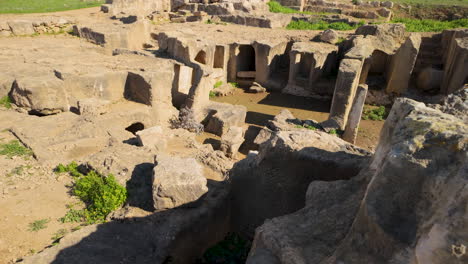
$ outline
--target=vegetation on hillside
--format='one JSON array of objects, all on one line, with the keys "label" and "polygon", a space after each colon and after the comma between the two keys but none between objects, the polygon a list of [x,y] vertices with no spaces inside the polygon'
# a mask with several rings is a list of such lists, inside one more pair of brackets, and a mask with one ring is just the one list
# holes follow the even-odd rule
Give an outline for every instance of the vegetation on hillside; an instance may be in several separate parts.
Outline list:
[{"label": "vegetation on hillside", "polygon": [[412,5],[410,6],[420,5],[435,6],[433,5],[458,6],[468,6],[468,0],[391,0],[395,3],[402,3]]},{"label": "vegetation on hillside", "polygon": [[79,172],[77,163],[73,162],[67,165],[59,164],[55,170],[58,173],[66,172],[75,178],[75,182],[72,188],[72,193],[85,203],[86,209],[78,210],[71,208],[65,216],[60,220],[63,222],[79,222],[84,221],[90,224],[95,223],[104,222],[108,214],[122,206],[127,197],[127,190],[116,181],[114,176],[111,174],[104,176],[92,170],[85,174]]},{"label": "vegetation on hillside", "polygon": [[324,21],[320,21],[316,22],[315,23],[301,20],[297,21],[293,21],[286,27],[287,29],[298,30],[323,30],[330,29],[342,31],[349,30],[353,30],[364,24],[364,22],[363,21],[356,25],[352,26],[348,24],[343,22],[339,22],[329,23]]},{"label": "vegetation on hillside", "polygon": [[10,109],[12,106],[12,102],[11,98],[7,95],[8,96],[5,96],[1,98],[0,99],[0,106],[4,107],[8,109]]},{"label": "vegetation on hillside", "polygon": [[61,11],[77,9],[99,6],[105,2],[104,0],[91,0],[87,1],[79,0],[0,0],[0,13],[39,13]]},{"label": "vegetation on hillside", "polygon": [[368,120],[381,121],[385,120],[388,115],[388,112],[384,106],[378,106],[380,107],[374,108],[365,107],[363,111],[362,118],[364,120]]},{"label": "vegetation on hillside", "polygon": [[392,20],[393,23],[401,23],[405,24],[407,31],[412,32],[440,32],[446,29],[464,28],[468,28],[468,19],[461,19],[449,21],[442,21],[426,19],[421,20],[417,19],[399,18]]}]

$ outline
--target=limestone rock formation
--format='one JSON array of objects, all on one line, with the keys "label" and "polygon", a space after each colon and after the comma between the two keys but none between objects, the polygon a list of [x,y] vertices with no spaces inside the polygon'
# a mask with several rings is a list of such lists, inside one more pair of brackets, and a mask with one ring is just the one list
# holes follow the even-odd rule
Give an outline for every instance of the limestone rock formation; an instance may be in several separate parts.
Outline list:
[{"label": "limestone rock formation", "polygon": [[335,30],[329,29],[327,30],[326,30],[321,34],[320,39],[321,41],[326,42],[331,44],[335,44],[338,40],[339,39],[338,34]]},{"label": "limestone rock formation", "polygon": [[205,127],[205,131],[210,132],[219,136],[223,136],[228,131],[230,127],[235,126],[242,126],[245,122],[246,115],[247,111],[246,107],[241,105],[232,105],[221,103],[211,103],[207,110],[209,118]]},{"label": "limestone rock formation", "polygon": [[380,143],[369,166],[360,171],[359,175],[348,181],[326,182],[311,182],[306,197],[306,207],[293,214],[269,220],[264,225],[257,229],[255,241],[247,263],[414,263],[464,263],[468,257],[462,249],[468,236],[462,219],[466,218],[465,206],[468,193],[466,192],[467,152],[467,124],[458,118],[427,107],[423,104],[407,99],[398,99],[395,103],[382,131]]},{"label": "limestone rock formation", "polygon": [[207,185],[207,181],[204,175],[202,166],[193,158],[183,158],[173,157],[157,156],[155,159],[155,164],[153,178],[153,196],[154,206],[155,210],[174,208],[197,200],[208,191]]},{"label": "limestone rock formation", "polygon": [[220,150],[224,152],[228,157],[235,157],[240,147],[244,141],[244,132],[242,127],[230,127],[225,135],[222,136]]},{"label": "limestone rock formation", "polygon": [[[354,177],[366,163],[369,157],[369,153],[344,141],[337,137],[324,132],[305,129],[296,129],[293,124],[289,124],[276,131],[264,128],[268,136],[259,141],[260,145],[258,154],[251,153],[246,159],[236,163],[230,173],[230,179],[232,183],[231,193],[233,206],[232,210],[234,230],[251,237],[255,227],[260,225],[267,219],[291,213],[304,207],[304,198],[308,185],[312,182],[321,180],[325,181],[346,180]],[[282,116],[291,115],[284,110]],[[274,119],[278,121],[283,117],[278,116]]]}]

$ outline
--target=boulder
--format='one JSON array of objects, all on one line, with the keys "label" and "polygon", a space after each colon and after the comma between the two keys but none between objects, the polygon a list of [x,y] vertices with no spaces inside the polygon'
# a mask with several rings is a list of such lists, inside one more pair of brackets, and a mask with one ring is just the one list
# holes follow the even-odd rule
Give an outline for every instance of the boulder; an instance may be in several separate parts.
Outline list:
[{"label": "boulder", "polygon": [[155,159],[155,166],[153,172],[153,194],[154,208],[157,210],[173,208],[190,203],[194,202],[201,198],[208,190],[207,185],[207,181],[204,175],[202,166],[193,158],[188,158],[170,157],[158,155]]},{"label": "boulder", "polygon": [[35,33],[35,31],[31,21],[21,20],[12,20],[14,21],[9,21],[7,22],[12,31],[14,35],[18,36],[27,35],[31,35]]},{"label": "boulder", "polygon": [[223,136],[227,132],[230,127],[235,126],[240,127],[244,125],[247,112],[247,107],[240,105],[233,105],[221,103],[213,103],[208,107],[209,119],[205,127],[205,131],[215,134],[219,136]]},{"label": "boulder", "polygon": [[334,44],[338,41],[339,37],[337,32],[335,30],[331,29],[326,29],[320,36],[320,40],[324,42],[331,43],[329,44]]},{"label": "boulder", "polygon": [[136,132],[138,142],[140,146],[145,146],[151,148],[153,148],[159,151],[163,151],[165,150],[167,146],[167,142],[165,136],[165,135],[161,126],[156,126],[146,129]]},{"label": "boulder", "polygon": [[12,77],[6,74],[0,73],[0,98],[7,96],[11,89],[14,81],[14,77]]},{"label": "boulder", "polygon": [[444,71],[435,69],[431,67],[427,67],[423,69],[418,73],[418,74],[416,82],[416,87],[421,90],[423,91],[440,90],[444,75]]},{"label": "boulder", "polygon": [[56,77],[53,73],[45,72],[36,72],[35,75],[31,76],[18,77],[13,84],[10,96],[15,104],[20,107],[25,107],[30,109],[33,111],[43,115],[53,114],[69,110],[69,103],[64,88],[63,81]]},{"label": "boulder", "polygon": [[391,19],[392,15],[392,11],[384,7],[385,8],[381,8],[377,10],[377,13],[381,16],[388,19],[389,20]]},{"label": "boulder", "polygon": [[230,158],[236,157],[238,151],[240,147],[244,141],[244,132],[242,127],[230,127],[225,135],[222,136],[221,141],[221,145],[220,149],[227,155],[225,156],[232,157]]}]

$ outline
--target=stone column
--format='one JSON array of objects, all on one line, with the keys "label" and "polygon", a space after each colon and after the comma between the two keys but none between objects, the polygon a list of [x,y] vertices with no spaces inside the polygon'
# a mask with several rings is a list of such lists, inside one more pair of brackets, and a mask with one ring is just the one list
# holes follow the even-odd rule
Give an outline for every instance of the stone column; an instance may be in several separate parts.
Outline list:
[{"label": "stone column", "polygon": [[444,75],[441,88],[441,93],[446,94],[450,94],[460,89],[462,89],[465,83],[468,78],[468,36],[463,38],[459,38],[452,41],[448,51],[446,63],[444,67]]},{"label": "stone column", "polygon": [[394,93],[401,94],[405,92],[408,88],[409,81],[414,67],[419,50],[421,42],[421,35],[417,34],[411,34],[405,42],[396,53],[392,58],[387,73],[387,80],[386,93]]},{"label": "stone column", "polygon": [[359,126],[366,97],[368,89],[368,86],[365,84],[360,84],[357,89],[353,104],[350,112],[345,130],[343,135],[343,139],[348,142],[355,144],[358,132]]},{"label": "stone column", "polygon": [[340,64],[339,71],[336,83],[330,111],[329,119],[321,124],[326,131],[335,128],[344,129],[353,101],[356,89],[358,85],[363,64],[362,60],[358,59],[343,59]]}]

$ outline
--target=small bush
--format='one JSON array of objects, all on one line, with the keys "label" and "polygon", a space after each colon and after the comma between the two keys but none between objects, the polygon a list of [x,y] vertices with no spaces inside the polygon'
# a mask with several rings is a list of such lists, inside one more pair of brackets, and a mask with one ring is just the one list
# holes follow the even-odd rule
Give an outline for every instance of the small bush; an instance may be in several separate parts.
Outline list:
[{"label": "small bush", "polygon": [[5,107],[7,109],[11,109],[12,105],[12,101],[10,97],[7,95],[8,96],[3,96],[5,97],[0,98],[0,106]]},{"label": "small bush", "polygon": [[198,134],[203,133],[204,129],[203,125],[197,122],[194,115],[193,110],[187,107],[184,107],[180,109],[178,118],[174,118],[170,120],[171,126],[171,128],[175,129],[182,128]]},{"label": "small bush", "polygon": [[339,129],[331,129],[328,133],[332,135],[341,136],[343,135],[344,131]]},{"label": "small bush", "polygon": [[20,156],[27,157],[32,156],[33,152],[28,148],[27,148],[21,144],[18,140],[13,140],[7,143],[0,144],[0,155],[4,155],[11,159],[12,157],[16,156]]},{"label": "small bush", "polygon": [[360,22],[359,24],[353,26],[343,22],[338,22],[330,23],[323,21],[319,21],[315,23],[310,22],[302,20],[297,20],[299,21],[293,21],[288,24],[286,28],[288,29],[295,30],[324,30],[331,29],[340,31],[349,30],[353,30],[364,24],[364,22]]},{"label": "small bush", "polygon": [[381,121],[385,120],[388,115],[388,114],[385,107],[384,106],[380,106],[380,107],[373,109],[364,109],[362,116],[363,121],[364,120],[368,120]]},{"label": "small bush", "polygon": [[403,18],[393,19],[392,23],[401,23],[405,24],[407,31],[412,32],[440,32],[447,29],[462,28],[468,28],[468,18],[461,19],[449,21],[444,21],[425,19],[422,20],[416,19]]},{"label": "small bush", "polygon": [[42,229],[48,228],[47,227],[48,222],[49,224],[49,220],[47,219],[41,219],[30,223],[29,226],[29,231],[34,232],[36,232]]},{"label": "small bush", "polygon": [[110,174],[106,177],[97,173],[96,171],[91,170],[86,175],[82,174],[77,171],[78,166],[74,161],[68,165],[64,165],[60,164],[55,170],[57,172],[67,172],[75,178],[75,182],[72,188],[72,193],[86,204],[86,209],[82,210],[70,209],[65,216],[59,220],[63,222],[78,222],[85,221],[90,224],[98,222],[104,222],[107,215],[121,206],[126,201],[127,195],[127,190],[116,181],[114,176]]},{"label": "small bush", "polygon": [[239,86],[240,88],[239,83],[235,82],[229,82],[230,85],[235,88],[239,88]]},{"label": "small bush", "polygon": [[209,97],[212,98],[216,97],[217,95],[217,93],[213,91],[210,91],[209,93]]},{"label": "small bush", "polygon": [[67,165],[59,164],[54,170],[55,173],[69,173],[71,176],[76,177],[80,177],[84,176],[83,174],[78,171],[78,164],[75,162],[71,162],[71,163]]}]

